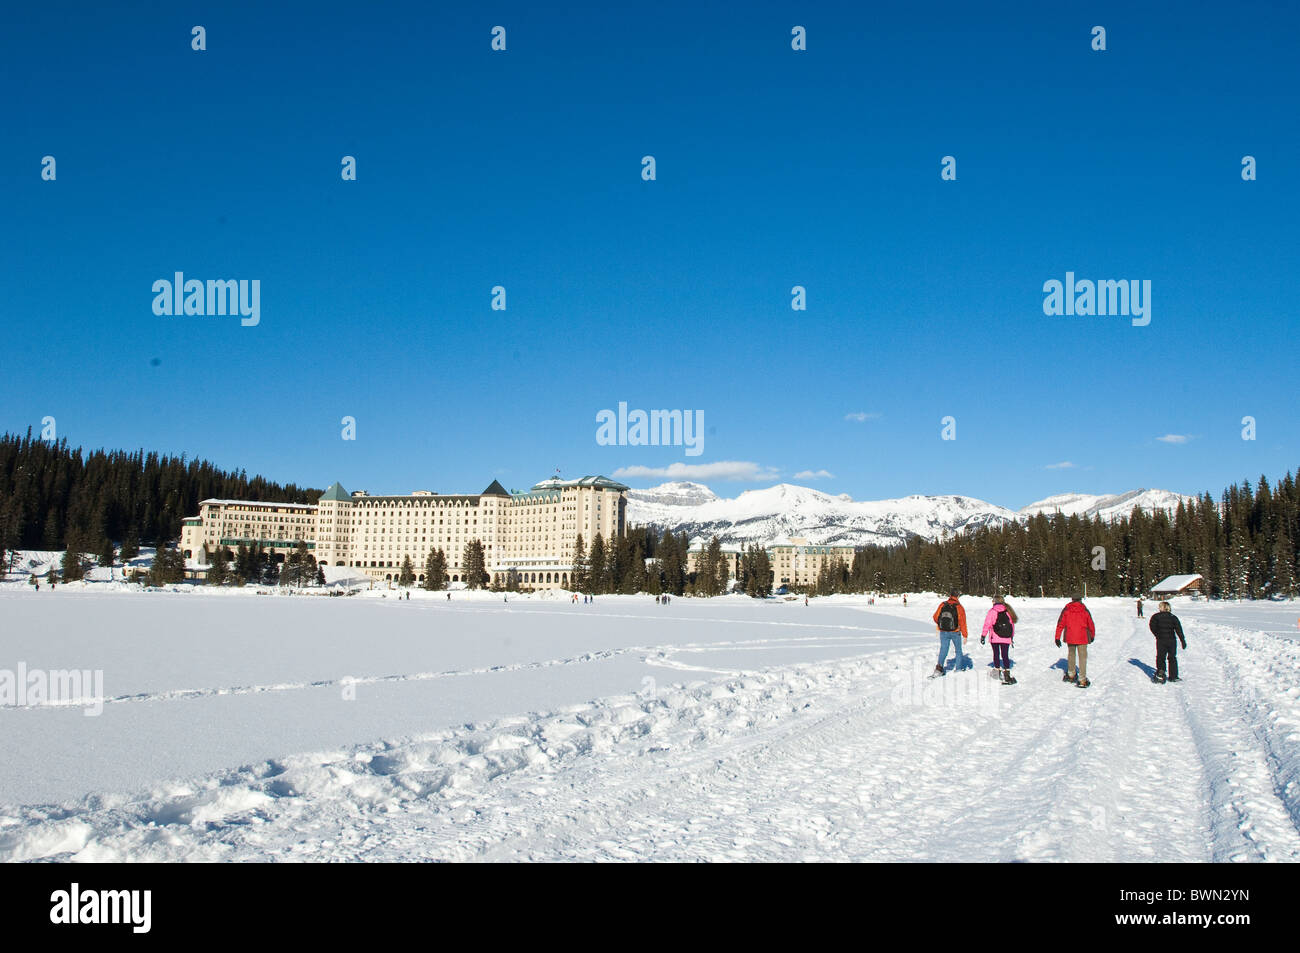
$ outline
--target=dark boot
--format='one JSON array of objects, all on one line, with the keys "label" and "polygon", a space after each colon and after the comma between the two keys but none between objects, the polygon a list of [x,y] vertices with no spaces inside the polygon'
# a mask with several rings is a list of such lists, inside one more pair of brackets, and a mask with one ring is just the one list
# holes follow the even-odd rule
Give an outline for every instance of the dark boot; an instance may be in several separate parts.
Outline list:
[{"label": "dark boot", "polygon": [[1008,685],[1016,684],[1017,680],[1012,676],[1009,668],[1004,668],[1002,671],[1002,678],[1003,684]]}]

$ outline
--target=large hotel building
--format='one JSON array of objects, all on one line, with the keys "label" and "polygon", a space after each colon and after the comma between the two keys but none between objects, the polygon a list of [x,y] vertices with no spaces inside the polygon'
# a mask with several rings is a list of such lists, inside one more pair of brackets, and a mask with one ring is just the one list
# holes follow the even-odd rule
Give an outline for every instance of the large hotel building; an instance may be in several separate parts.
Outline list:
[{"label": "large hotel building", "polygon": [[478,495],[445,495],[423,490],[400,496],[371,496],[363,491],[346,492],[336,481],[314,505],[209,499],[201,502],[199,515],[184,520],[180,547],[187,559],[201,561],[222,546],[231,556],[238,545],[258,545],[281,558],[302,542],[313,552],[318,564],[356,569],[378,582],[396,581],[408,556],[420,583],[428,553],[439,547],[446,553],[449,581],[464,581],[464,547],[475,538],[483,543],[490,583],[506,585],[512,572],[523,589],[567,588],[575,559],[575,542],[580,533],[588,546],[598,532],[607,540],[626,534],[626,486],[600,475],[571,480],[545,479],[526,492],[507,492],[496,480]]},{"label": "large hotel building", "polygon": [[[475,538],[483,544],[490,584],[507,586],[513,573],[522,589],[568,588],[579,533],[588,547],[598,532],[607,540],[626,535],[627,486],[600,475],[571,480],[546,479],[524,492],[507,492],[496,480],[478,495],[445,495],[423,490],[400,496],[372,496],[364,491],[347,492],[337,481],[325,491],[315,505],[211,499],[201,501],[199,515],[183,520],[181,546],[185,559],[204,564],[220,546],[232,558],[237,547],[259,545],[280,561],[301,542],[314,554],[318,564],[352,568],[381,583],[397,581],[404,559],[409,557],[418,583],[422,583],[426,556],[438,547],[446,554],[449,582],[464,582],[464,549]],[[768,545],[774,585],[812,586],[823,566],[839,559],[852,564],[853,546],[813,545],[803,538]],[[739,578],[741,550],[726,546],[723,551],[733,580]],[[695,573],[703,550],[701,546],[688,552],[688,570]]]}]

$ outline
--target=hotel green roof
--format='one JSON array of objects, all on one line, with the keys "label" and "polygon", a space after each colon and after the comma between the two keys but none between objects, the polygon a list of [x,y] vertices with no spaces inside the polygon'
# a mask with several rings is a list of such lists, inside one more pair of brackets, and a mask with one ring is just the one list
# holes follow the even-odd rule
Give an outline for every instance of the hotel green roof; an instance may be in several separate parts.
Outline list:
[{"label": "hotel green roof", "polygon": [[334,501],[347,502],[351,499],[339,482],[335,481],[320,497],[320,501]]}]

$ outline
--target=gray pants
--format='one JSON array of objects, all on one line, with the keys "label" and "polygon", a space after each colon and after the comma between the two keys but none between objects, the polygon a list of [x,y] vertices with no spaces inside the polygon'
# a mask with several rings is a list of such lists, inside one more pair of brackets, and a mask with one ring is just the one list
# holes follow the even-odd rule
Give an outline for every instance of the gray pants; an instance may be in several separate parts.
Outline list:
[{"label": "gray pants", "polygon": [[[1079,678],[1086,680],[1088,645],[1086,643],[1077,645],[1073,644],[1068,645],[1067,664],[1067,675],[1074,676],[1077,670]],[[1077,669],[1076,666],[1076,655],[1077,657]]]}]

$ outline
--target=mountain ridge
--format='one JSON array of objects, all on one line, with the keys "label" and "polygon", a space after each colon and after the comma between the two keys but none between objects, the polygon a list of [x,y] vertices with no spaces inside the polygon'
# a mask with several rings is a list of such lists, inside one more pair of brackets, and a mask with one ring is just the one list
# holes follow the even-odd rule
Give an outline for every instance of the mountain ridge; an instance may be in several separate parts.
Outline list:
[{"label": "mountain ridge", "polygon": [[1098,515],[1107,520],[1129,513],[1135,505],[1149,512],[1175,509],[1180,500],[1191,499],[1169,491],[1141,489],[1113,495],[1062,493],[1014,510],[964,495],[913,495],[894,499],[855,501],[847,494],[834,495],[813,488],[784,483],[744,491],[734,498],[720,497],[706,485],[689,481],[675,481],[628,492],[628,522],[687,534],[694,542],[717,536],[726,544],[773,543],[801,537],[820,545],[895,545],[916,537],[933,540],[983,527],[1059,512],[1087,517]]}]

